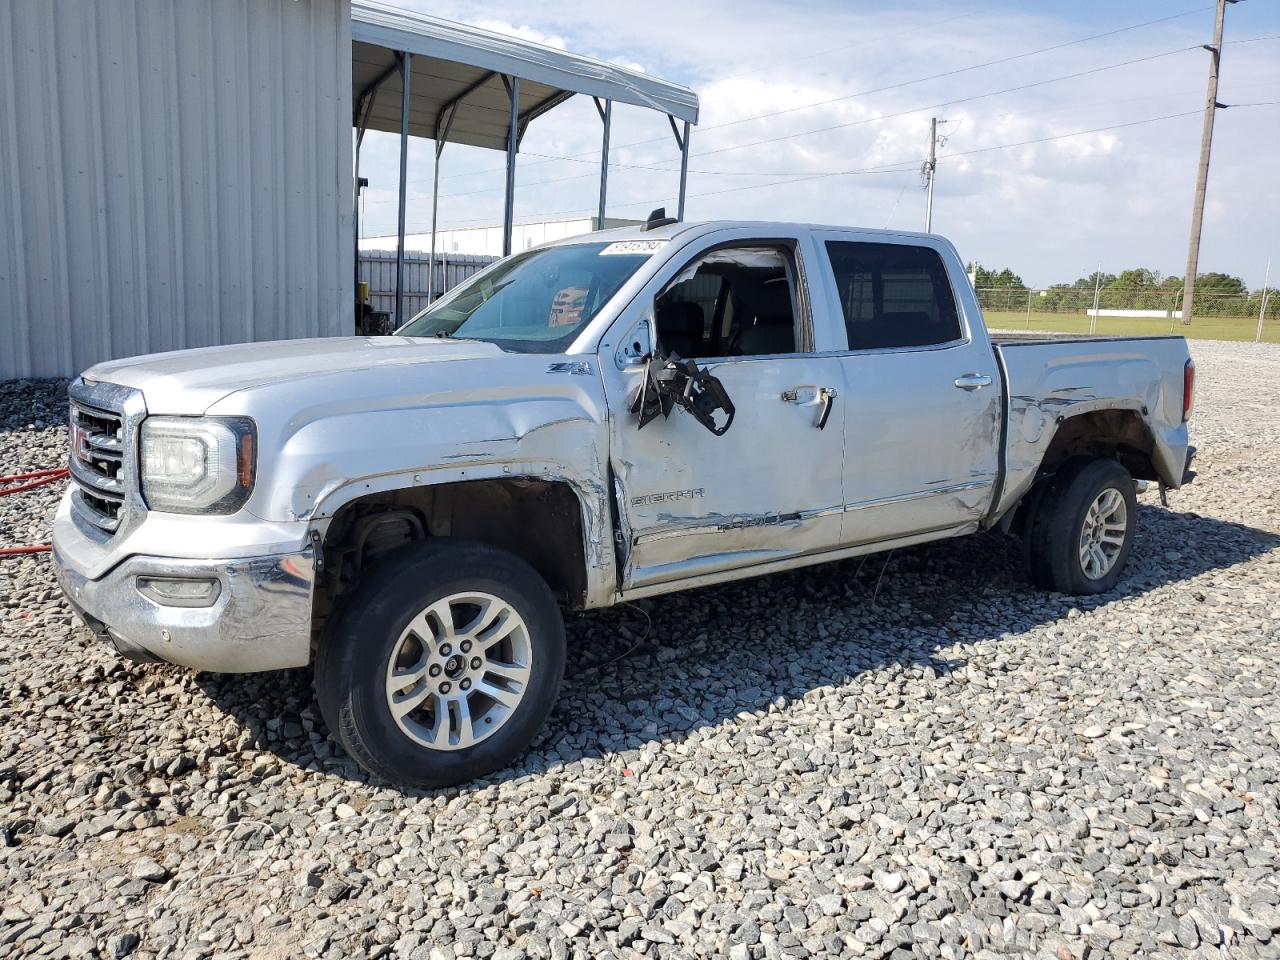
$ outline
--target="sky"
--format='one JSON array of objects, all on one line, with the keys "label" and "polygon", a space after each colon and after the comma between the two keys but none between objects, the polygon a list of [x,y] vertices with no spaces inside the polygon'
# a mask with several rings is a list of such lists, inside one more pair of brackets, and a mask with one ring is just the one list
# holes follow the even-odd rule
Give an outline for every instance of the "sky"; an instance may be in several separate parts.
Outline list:
[{"label": "sky", "polygon": [[[873,0],[795,4],[765,0],[647,0],[643,3],[392,0],[398,5],[607,60],[689,86],[700,95],[701,115],[692,135],[686,219],[795,220],[878,228],[924,229],[925,197],[922,174],[932,116],[942,121],[932,229],[954,241],[963,258],[996,269],[1008,267],[1034,287],[1137,266],[1181,276],[1185,268],[1203,114],[1214,13],[1208,0],[887,3]],[[1231,273],[1260,288],[1269,255],[1274,287],[1280,267],[1280,0],[1244,0],[1228,7],[1218,100],[1234,107],[1217,113],[1199,270]],[[531,123],[517,163],[516,220],[594,214],[597,200],[601,123],[589,98],[577,97]],[[679,154],[665,117],[650,110],[614,105],[608,215],[641,219],[656,206],[675,207]],[[440,228],[499,223],[502,217],[504,156],[499,152],[449,144],[441,162]],[[362,216],[363,235],[395,233],[399,141],[396,135],[368,133],[361,153],[361,174],[370,178]],[[429,231],[433,145],[413,139],[409,155],[408,231]]]}]

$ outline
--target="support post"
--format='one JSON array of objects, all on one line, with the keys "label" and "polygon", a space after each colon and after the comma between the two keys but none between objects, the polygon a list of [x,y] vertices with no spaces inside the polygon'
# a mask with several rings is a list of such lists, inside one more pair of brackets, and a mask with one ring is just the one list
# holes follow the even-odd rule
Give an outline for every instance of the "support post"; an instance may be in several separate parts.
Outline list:
[{"label": "support post", "polygon": [[1204,45],[1210,54],[1210,66],[1196,188],[1194,196],[1187,266],[1184,282],[1182,324],[1187,325],[1191,324],[1193,313],[1193,302],[1205,199],[1216,110],[1223,106],[1217,100],[1217,93],[1226,3],[1237,0],[1217,0],[1213,45]]},{"label": "support post", "polygon": [[668,114],[668,120],[675,139],[681,151],[681,161],[677,211],[676,219],[680,222],[684,220],[685,209],[690,126],[688,121],[683,121],[683,132],[677,127],[675,117]]},{"label": "support post", "polygon": [[405,322],[403,311],[404,279],[404,267],[407,191],[407,161],[409,130],[411,55],[406,52],[401,52],[402,101],[401,106],[401,132],[399,166],[398,223],[396,268],[395,321],[397,328]]},{"label": "support post", "polygon": [[440,162],[443,143],[437,139],[434,151],[431,234],[428,270],[428,304],[434,302],[435,296],[435,271],[437,236],[438,191]]},{"label": "support post", "polygon": [[1268,259],[1264,276],[1264,282],[1260,306],[1259,316],[1255,338],[1255,342],[1261,342],[1263,331],[1265,314],[1269,297],[1269,277],[1271,262],[1270,256]]},{"label": "support post", "polygon": [[599,98],[595,100],[596,108],[600,114],[603,126],[601,164],[598,209],[596,229],[603,230],[605,225],[606,209],[608,164],[609,157],[612,100],[606,99],[602,108]]},{"label": "support post", "polygon": [[685,217],[690,132],[690,125],[688,121],[683,122],[683,135],[681,139],[681,161],[677,217],[679,221],[683,222]]},{"label": "support post", "polygon": [[[434,302],[436,289],[435,272],[437,241],[439,171],[442,152],[456,112],[456,102],[448,107],[448,114],[437,118],[434,151],[431,235],[428,271],[428,304]],[[447,289],[447,279],[444,287]],[[444,119],[443,126],[440,119]]]},{"label": "support post", "polygon": [[1029,331],[1030,325],[1031,310],[1032,300],[1032,290],[1028,288],[1026,319],[1026,327]]},{"label": "support post", "polygon": [[519,78],[514,76],[508,78],[504,76],[504,81],[510,97],[510,128],[507,146],[506,175],[506,188],[503,227],[503,256],[510,256],[512,249],[514,206],[515,169],[519,133]]},{"label": "support post", "polygon": [[354,139],[353,162],[354,189],[353,194],[353,242],[354,256],[353,297],[356,301],[353,321],[355,325],[354,333],[359,333],[359,320],[362,310],[359,298],[360,268],[360,250],[359,246],[360,230],[360,200],[361,196],[360,167],[360,153],[363,130],[358,128]]}]

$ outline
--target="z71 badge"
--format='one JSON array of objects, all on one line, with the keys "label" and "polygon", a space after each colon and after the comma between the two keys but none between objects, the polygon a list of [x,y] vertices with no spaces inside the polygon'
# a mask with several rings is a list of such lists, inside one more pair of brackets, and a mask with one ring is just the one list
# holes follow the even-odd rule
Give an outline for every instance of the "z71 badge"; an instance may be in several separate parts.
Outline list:
[{"label": "z71 badge", "polygon": [[703,497],[704,493],[703,487],[691,489],[658,493],[634,497],[631,501],[632,506],[636,507],[685,500],[690,500]]}]

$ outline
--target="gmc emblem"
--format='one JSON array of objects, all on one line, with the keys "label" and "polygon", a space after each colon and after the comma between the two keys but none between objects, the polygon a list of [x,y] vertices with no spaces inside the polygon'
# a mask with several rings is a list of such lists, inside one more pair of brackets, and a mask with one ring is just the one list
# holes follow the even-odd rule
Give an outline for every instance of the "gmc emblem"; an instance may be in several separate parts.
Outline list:
[{"label": "gmc emblem", "polygon": [[91,457],[88,442],[88,432],[78,424],[73,424],[71,428],[71,456],[85,463],[91,463]]}]

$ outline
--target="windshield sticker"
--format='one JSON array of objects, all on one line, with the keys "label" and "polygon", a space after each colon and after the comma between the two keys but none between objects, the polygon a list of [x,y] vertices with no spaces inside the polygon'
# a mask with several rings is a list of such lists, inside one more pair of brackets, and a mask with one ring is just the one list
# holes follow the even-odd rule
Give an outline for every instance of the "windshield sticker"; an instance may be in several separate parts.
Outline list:
[{"label": "windshield sticker", "polygon": [[600,255],[622,255],[651,254],[656,252],[669,242],[665,239],[652,239],[650,240],[641,240],[619,241],[610,244],[600,251]]}]

